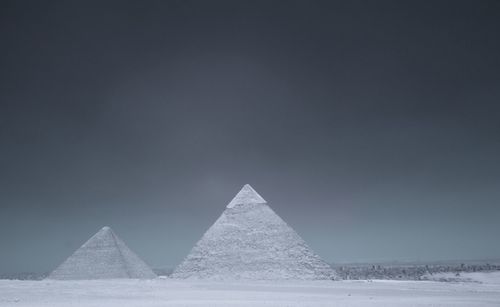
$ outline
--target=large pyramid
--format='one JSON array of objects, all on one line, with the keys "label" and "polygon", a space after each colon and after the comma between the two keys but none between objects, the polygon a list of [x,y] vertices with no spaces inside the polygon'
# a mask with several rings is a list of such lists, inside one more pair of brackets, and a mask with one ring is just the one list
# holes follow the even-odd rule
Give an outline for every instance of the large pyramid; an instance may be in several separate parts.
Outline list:
[{"label": "large pyramid", "polygon": [[155,273],[134,253],[130,250],[120,238],[108,227],[104,227],[99,231],[77,250],[72,255],[50,274],[47,278],[52,279],[69,279],[73,280],[88,279],[111,279],[126,278],[147,279],[156,277]]},{"label": "large pyramid", "polygon": [[324,279],[335,279],[336,275],[332,268],[310,249],[301,237],[290,227],[268,206],[266,202],[251,186],[246,184],[227,206],[222,214],[197,243],[183,262],[173,271],[172,278],[242,279],[265,280],[298,279],[307,280]]}]

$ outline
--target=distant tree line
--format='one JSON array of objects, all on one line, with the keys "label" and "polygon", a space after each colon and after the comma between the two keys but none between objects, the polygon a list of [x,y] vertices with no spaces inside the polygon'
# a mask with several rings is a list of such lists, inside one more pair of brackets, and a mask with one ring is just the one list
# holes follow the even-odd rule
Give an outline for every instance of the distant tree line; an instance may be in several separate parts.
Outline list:
[{"label": "distant tree line", "polygon": [[46,273],[39,273],[24,272],[20,273],[0,274],[0,279],[20,280],[41,280],[45,278],[48,274]]},{"label": "distant tree line", "polygon": [[404,280],[425,280],[429,278],[427,276],[438,273],[455,273],[458,277],[461,272],[484,272],[500,270],[500,264],[491,264],[487,263],[483,264],[445,264],[423,265],[358,265],[334,266],[340,278],[347,280],[360,280],[381,279]]}]

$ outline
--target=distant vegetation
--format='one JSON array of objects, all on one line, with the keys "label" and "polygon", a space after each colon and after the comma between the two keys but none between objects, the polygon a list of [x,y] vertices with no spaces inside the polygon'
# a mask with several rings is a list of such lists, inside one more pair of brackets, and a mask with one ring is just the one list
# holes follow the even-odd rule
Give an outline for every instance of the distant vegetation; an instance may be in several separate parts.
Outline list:
[{"label": "distant vegetation", "polygon": [[22,280],[41,280],[45,278],[48,274],[49,273],[36,273],[24,272],[22,273],[0,274],[0,279]]},{"label": "distant vegetation", "polygon": [[[480,264],[470,264],[461,263],[457,264],[420,264],[402,264],[380,265],[357,265],[353,264],[349,265],[333,265],[341,279],[350,280],[363,280],[380,279],[403,280],[429,280],[428,276],[434,274],[451,272],[456,274],[456,276],[463,272],[481,272],[496,271],[500,270],[500,264],[492,264],[488,263]],[[444,281],[454,281],[452,280],[441,280]]]}]

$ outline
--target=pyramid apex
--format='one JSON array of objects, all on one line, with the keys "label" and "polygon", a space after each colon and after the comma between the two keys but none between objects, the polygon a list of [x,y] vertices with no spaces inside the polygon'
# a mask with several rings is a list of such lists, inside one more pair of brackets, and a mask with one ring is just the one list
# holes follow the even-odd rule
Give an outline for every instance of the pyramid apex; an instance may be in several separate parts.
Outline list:
[{"label": "pyramid apex", "polygon": [[246,204],[263,204],[267,203],[249,184],[245,184],[242,188],[231,201],[227,206],[227,208],[232,208],[237,205]]},{"label": "pyramid apex", "polygon": [[105,232],[112,231],[111,227],[107,226],[103,226],[105,227],[102,227],[100,231],[103,232]]}]

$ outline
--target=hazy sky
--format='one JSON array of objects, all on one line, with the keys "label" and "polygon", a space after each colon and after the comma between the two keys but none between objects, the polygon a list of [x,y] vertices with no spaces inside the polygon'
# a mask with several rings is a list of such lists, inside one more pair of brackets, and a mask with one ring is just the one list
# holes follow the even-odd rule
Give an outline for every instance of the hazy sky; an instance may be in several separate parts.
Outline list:
[{"label": "hazy sky", "polygon": [[152,267],[176,266],[244,184],[249,182],[268,202],[327,262],[500,258],[500,1],[464,1],[105,1],[2,1],[0,12],[0,272],[50,271],[104,225],[108,225]]}]

